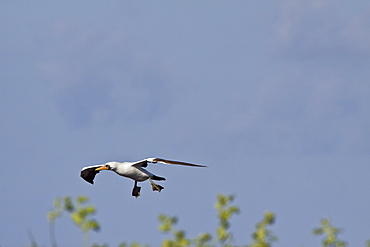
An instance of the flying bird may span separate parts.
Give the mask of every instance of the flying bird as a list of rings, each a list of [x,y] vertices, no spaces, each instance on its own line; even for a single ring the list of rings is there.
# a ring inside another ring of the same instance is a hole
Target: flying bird
[[[134,180],[134,187],[132,192],[132,196],[136,197],[136,198],[140,196],[140,192],[141,188],[137,186],[137,182],[141,182],[149,179],[152,186],[152,190],[160,192],[164,187],[153,182],[153,180],[161,181],[162,180],[166,180],[165,178],[157,176],[145,169],[148,165],[148,163],[153,163],[151,164],[159,163],[179,165],[189,166],[196,167],[207,167],[202,165],[193,164],[185,162],[168,160],[160,158],[148,158],[135,162],[120,162],[112,161],[101,165],[97,165],[89,166],[82,168],[80,175],[84,180],[94,185],[94,179],[97,173],[98,173],[102,170],[111,170],[120,175]]]

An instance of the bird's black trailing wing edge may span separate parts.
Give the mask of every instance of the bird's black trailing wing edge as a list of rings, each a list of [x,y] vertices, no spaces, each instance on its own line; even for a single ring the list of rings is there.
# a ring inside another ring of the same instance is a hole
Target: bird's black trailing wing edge
[[[142,168],[143,166],[145,169],[148,165],[148,162],[146,160],[140,164]]]
[[[94,184],[94,179],[96,174],[100,172],[98,171],[96,171],[96,166],[92,167],[89,167],[82,170],[81,171],[80,176],[86,181],[92,184]]]
[[[135,162],[132,163],[132,166],[140,167],[144,167],[144,168],[148,166],[148,160],[146,159],[144,160],[142,160]]]
[[[154,175],[150,178],[153,180],[162,181],[163,180],[167,180],[163,177],[161,177]]]

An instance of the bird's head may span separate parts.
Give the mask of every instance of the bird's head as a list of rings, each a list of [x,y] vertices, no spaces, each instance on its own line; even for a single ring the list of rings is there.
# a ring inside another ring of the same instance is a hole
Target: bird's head
[[[119,164],[118,162],[112,161],[110,162],[108,162],[99,167],[94,170],[96,171],[105,170],[109,170],[116,171],[116,169]]]
[[[106,170],[111,170],[112,168],[113,167],[109,164],[107,163],[95,169],[95,171]]]

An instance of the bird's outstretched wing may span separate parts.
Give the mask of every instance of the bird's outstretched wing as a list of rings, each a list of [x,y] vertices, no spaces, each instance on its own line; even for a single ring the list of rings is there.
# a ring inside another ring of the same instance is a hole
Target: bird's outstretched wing
[[[86,181],[92,184],[94,184],[94,179],[96,174],[100,172],[95,170],[100,167],[102,166],[100,165],[92,165],[94,166],[90,166],[84,167],[81,171],[80,176]]]
[[[196,167],[207,167],[203,165],[199,165],[185,162],[179,161],[168,160],[160,158],[147,158],[146,161],[152,163],[158,163],[156,162],[168,164],[180,165]]]
[[[138,161],[134,162],[131,162],[131,166],[140,167],[146,167],[149,165],[146,163],[151,162],[146,159],[143,160]]]

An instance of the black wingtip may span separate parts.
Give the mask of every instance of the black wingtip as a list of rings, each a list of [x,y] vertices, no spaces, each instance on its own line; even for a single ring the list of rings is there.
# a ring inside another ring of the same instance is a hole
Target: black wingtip
[[[80,174],[81,178],[82,178],[86,181],[91,184],[94,184],[94,179],[96,174],[100,172],[95,170],[97,168],[93,167],[91,168],[89,168],[82,170]]]

